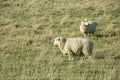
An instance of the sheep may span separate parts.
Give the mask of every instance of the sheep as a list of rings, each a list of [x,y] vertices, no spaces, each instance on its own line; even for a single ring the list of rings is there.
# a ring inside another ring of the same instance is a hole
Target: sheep
[[[62,51],[64,55],[68,55],[69,56],[69,60],[72,60],[70,59],[74,60],[74,56],[82,56],[83,54],[84,58],[91,57],[92,53],[93,46],[93,42],[87,39],[79,37],[70,38],[60,37],[56,37],[54,40],[54,45],[59,47],[61,51],[61,53]]]
[[[97,23],[94,21],[88,21],[87,19],[83,19],[85,20],[82,20],[80,26],[80,31],[82,35],[83,33],[84,37],[85,37],[90,34],[94,34],[94,33],[96,30]]]

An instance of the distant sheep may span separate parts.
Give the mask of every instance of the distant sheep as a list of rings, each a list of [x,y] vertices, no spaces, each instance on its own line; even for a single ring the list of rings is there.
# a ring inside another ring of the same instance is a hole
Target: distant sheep
[[[72,57],[77,56],[83,56],[84,54],[85,58],[92,55],[93,43],[93,42],[89,40],[84,38],[79,38],[81,37],[77,38],[68,38],[60,37],[56,37],[54,40],[54,45],[57,45],[63,53],[64,55],[68,55],[69,56],[69,60],[72,60],[70,59],[74,60],[74,58]]]
[[[86,37],[86,35],[90,34],[94,34],[94,33],[96,30],[97,23],[94,21],[89,21],[86,19],[85,19],[81,21],[80,30],[81,34],[85,35],[83,36]]]

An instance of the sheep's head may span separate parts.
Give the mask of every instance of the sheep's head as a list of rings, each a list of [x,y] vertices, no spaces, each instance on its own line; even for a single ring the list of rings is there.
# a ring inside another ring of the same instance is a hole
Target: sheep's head
[[[60,44],[60,37],[56,37],[54,40],[54,45],[57,46]]]
[[[84,25],[87,25],[85,26],[89,25],[88,20],[86,19],[83,20]]]
[[[66,38],[59,36],[61,37],[56,37],[54,40],[54,45],[56,46],[60,46],[60,44],[66,41]]]

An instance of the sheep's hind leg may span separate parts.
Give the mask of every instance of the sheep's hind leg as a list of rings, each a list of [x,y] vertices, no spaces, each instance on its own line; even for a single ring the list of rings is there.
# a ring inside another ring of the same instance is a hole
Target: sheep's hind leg
[[[83,51],[82,51],[84,55],[84,56],[85,61],[90,55],[89,49],[87,45],[84,45]]]

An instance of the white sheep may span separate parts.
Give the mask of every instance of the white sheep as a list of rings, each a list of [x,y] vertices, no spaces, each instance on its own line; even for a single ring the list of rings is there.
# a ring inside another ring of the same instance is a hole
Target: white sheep
[[[93,34],[94,34],[94,33],[96,30],[97,23],[94,21],[88,21],[87,19],[83,19],[85,20],[82,20],[80,26],[80,30],[81,34],[83,34],[85,38],[87,36],[85,35]]]
[[[63,53],[64,55],[68,55],[69,56],[69,60],[72,60],[70,59],[74,60],[74,56],[83,56],[84,55],[86,59],[88,56],[91,56],[93,47],[93,42],[87,39],[79,37],[80,38],[68,38],[60,37],[56,37],[54,40],[54,45],[57,45]]]

